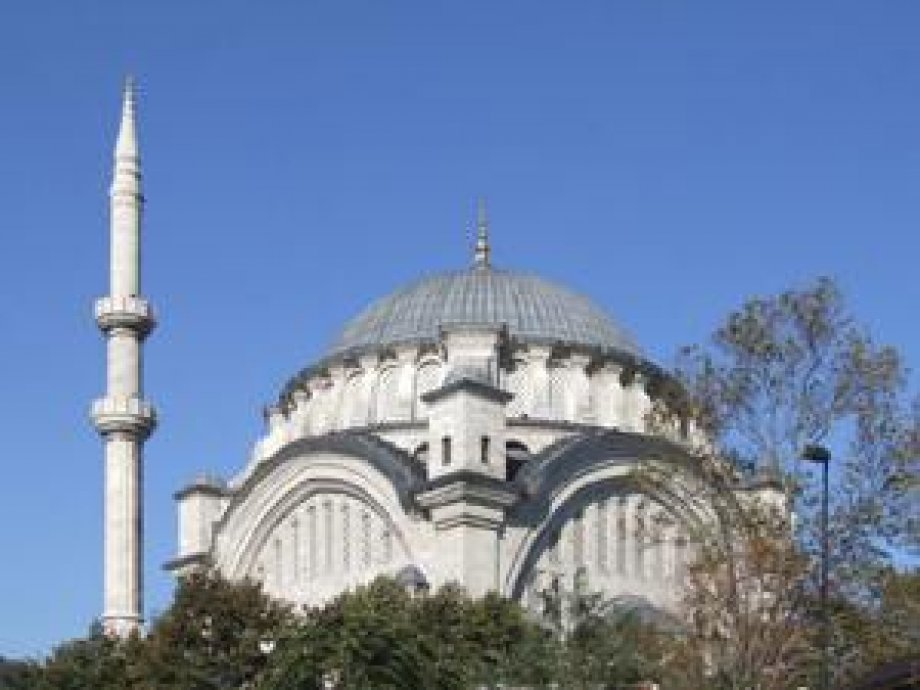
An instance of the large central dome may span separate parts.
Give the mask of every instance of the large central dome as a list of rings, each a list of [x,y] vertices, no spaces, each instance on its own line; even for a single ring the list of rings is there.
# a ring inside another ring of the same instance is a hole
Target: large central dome
[[[437,340],[441,326],[462,325],[506,327],[511,336],[525,342],[559,343],[641,355],[635,340],[602,310],[585,297],[539,277],[499,270],[486,266],[476,266],[467,270],[438,274],[415,282],[373,303],[345,326],[332,348],[331,355],[341,355],[412,342]]]

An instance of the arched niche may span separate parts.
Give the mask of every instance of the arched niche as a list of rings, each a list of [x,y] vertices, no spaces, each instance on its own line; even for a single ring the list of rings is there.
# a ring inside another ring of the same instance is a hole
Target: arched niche
[[[605,601],[629,596],[641,598],[664,610],[672,609],[678,604],[686,563],[684,518],[666,502],[642,492],[628,480],[611,478],[584,485],[561,501],[544,521],[533,526],[531,532],[523,541],[508,580],[508,592],[527,606],[535,607],[550,584],[569,594],[581,586],[584,592],[601,595]]]
[[[674,469],[690,469],[682,475],[690,482],[693,459],[673,443],[637,434],[607,431],[586,433],[562,439],[530,459],[513,478],[517,488],[526,498],[508,514],[509,532],[503,591],[530,604],[535,590],[545,585],[546,578],[558,579],[563,586],[573,587],[576,573],[583,568],[589,589],[608,598],[624,595],[641,596],[664,608],[676,606],[687,559],[686,536],[698,529],[702,516],[689,493],[693,484],[657,485],[642,480],[643,459],[674,464]]]
[[[369,435],[345,433],[320,439],[303,439],[288,446],[262,464],[237,491],[223,517],[216,526],[212,557],[219,570],[233,579],[250,577],[262,580],[270,594],[296,603],[315,604],[379,574],[392,574],[415,561],[414,533],[407,514],[412,508],[412,496],[423,482],[423,473],[407,454]]]
[[[299,604],[316,605],[342,591],[368,581],[381,574],[392,574],[413,563],[407,538],[388,511],[367,493],[352,486],[342,486],[332,482],[308,481],[294,495],[279,504],[279,509],[266,518],[271,522],[259,531],[258,545],[253,548],[253,556],[242,576],[261,580],[267,592],[273,596]]]

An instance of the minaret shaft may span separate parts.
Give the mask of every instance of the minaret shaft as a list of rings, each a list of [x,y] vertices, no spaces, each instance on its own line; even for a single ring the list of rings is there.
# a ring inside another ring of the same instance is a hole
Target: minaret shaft
[[[141,444],[129,434],[109,433],[105,442],[105,521],[104,620],[107,631],[121,636],[140,628],[142,618],[142,554],[140,538],[142,531],[142,500],[141,483],[142,471]]]
[[[107,344],[107,392],[109,396],[120,398],[127,398],[140,397],[142,393],[142,346],[136,334],[124,329],[119,329],[109,334]]]
[[[113,195],[111,213],[112,232],[110,254],[110,295],[123,297],[140,295],[140,228],[142,208],[142,199],[138,197],[132,201],[125,198],[118,198]]]
[[[103,438],[105,451],[104,570],[104,627],[110,635],[125,636],[140,630],[142,623],[142,549],[143,443],[155,426],[155,414],[151,405],[143,400],[142,369],[142,345],[155,323],[150,306],[140,295],[141,235],[142,210],[141,175],[136,133],[135,98],[131,82],[125,88],[121,123],[115,151],[114,172],[110,197],[110,294],[96,301],[96,322],[107,338],[107,396],[94,402],[92,412],[94,424]]]

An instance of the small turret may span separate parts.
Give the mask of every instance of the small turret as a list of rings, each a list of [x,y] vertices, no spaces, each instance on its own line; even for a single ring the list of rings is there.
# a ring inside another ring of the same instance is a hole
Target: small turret
[[[516,492],[506,480],[505,427],[505,405],[514,397],[497,386],[494,372],[499,333],[490,329],[455,327],[444,334],[448,358],[448,373],[442,385],[421,397],[427,405],[429,432],[428,490],[418,496],[419,503],[430,510],[436,530],[451,546],[444,551],[452,556],[443,564],[442,581],[462,581],[470,593],[476,596],[501,589],[496,577],[500,530],[506,509],[516,501]]]

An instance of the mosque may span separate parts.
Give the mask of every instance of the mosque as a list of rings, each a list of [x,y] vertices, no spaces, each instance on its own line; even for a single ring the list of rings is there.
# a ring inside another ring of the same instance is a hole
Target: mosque
[[[493,590],[537,609],[546,590],[571,591],[578,587],[610,597],[634,597],[664,611],[677,605],[687,556],[687,522],[655,518],[674,511],[673,501],[635,480],[635,469],[644,457],[681,456],[680,444],[649,431],[645,418],[666,375],[645,354],[625,329],[588,298],[540,277],[491,264],[488,220],[482,207],[471,261],[451,272],[425,277],[374,302],[345,325],[327,352],[295,373],[265,412],[266,427],[240,472],[227,480],[199,479],[178,491],[179,551],[166,568],[178,575],[213,566],[229,577],[258,579],[269,594],[301,605],[317,604],[384,573],[420,590],[456,581],[476,596]],[[126,634],[142,625],[141,449],[157,418],[142,389],[141,345],[156,323],[140,285],[142,197],[133,86],[125,89],[111,194],[111,294],[96,301],[95,318],[107,341],[107,392],[91,409],[105,447],[105,626],[114,634]]]

